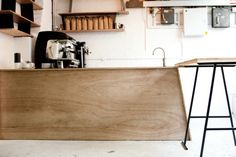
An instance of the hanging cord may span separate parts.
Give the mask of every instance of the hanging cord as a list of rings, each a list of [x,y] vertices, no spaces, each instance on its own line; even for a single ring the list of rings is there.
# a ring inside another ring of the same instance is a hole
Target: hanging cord
[[[52,7],[51,11],[52,17],[51,16],[52,24],[52,30],[54,30],[54,2],[55,1],[51,0],[51,7]]]
[[[73,0],[70,0],[69,5],[69,11],[71,14],[72,10],[72,6]]]

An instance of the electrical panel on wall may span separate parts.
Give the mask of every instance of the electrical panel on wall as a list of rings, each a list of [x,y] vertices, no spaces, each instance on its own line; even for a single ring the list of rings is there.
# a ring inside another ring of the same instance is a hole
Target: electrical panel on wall
[[[175,17],[174,14],[175,16],[174,9],[172,8],[162,8],[161,11],[161,24],[174,24],[175,23],[175,19],[173,18]]]
[[[165,8],[147,8],[146,12],[147,18],[147,27],[150,28],[154,29],[157,28],[174,28],[178,29],[180,26],[181,25],[182,27],[182,21],[184,21],[180,18],[182,18],[182,9],[180,8],[172,8],[169,7]]]
[[[207,7],[203,6],[205,7],[193,7],[189,8],[183,7],[154,7],[146,8],[147,26],[148,29],[182,29],[183,27],[185,37],[186,36],[203,36],[208,34],[208,28],[222,28],[226,28],[231,27],[236,28],[236,7],[221,6],[215,7]]]
[[[212,27],[217,28],[225,28],[230,27],[230,17],[231,9],[229,8],[213,8],[212,11]]]
[[[186,8],[183,10],[184,18],[184,35],[187,36],[203,36],[208,34],[208,10],[205,6],[204,8]]]

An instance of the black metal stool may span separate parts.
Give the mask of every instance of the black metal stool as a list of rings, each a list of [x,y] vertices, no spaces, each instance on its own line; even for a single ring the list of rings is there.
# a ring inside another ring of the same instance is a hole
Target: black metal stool
[[[224,71],[224,67],[235,67],[236,62],[206,62],[202,63],[198,63],[198,65],[194,65],[184,66],[185,67],[192,67],[196,68],[196,70],[193,88],[192,94],[189,111],[185,136],[184,140],[181,143],[185,150],[188,150],[186,144],[188,136],[189,126],[191,117],[192,118],[205,118],[205,122],[202,140],[201,150],[200,153],[200,157],[203,157],[204,146],[205,142],[206,135],[206,131],[214,131],[227,130],[231,130],[233,135],[235,147],[236,145],[236,141],[235,132],[236,128],[234,128],[233,120],[231,110],[229,99],[226,82]],[[211,84],[210,88],[210,92],[208,102],[207,111],[206,116],[191,116],[193,104],[195,92],[197,81],[199,68],[203,68],[201,67],[212,67],[213,69]],[[224,85],[224,89],[227,102],[228,112],[229,110],[229,115],[227,116],[211,116],[209,115],[210,111],[212,97],[215,79],[216,69],[219,68],[221,69],[223,83]],[[208,128],[208,122],[209,118],[230,118],[231,128]]]

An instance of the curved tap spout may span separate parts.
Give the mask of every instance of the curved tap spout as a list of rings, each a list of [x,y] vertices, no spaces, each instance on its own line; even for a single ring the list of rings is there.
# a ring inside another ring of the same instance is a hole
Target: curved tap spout
[[[160,49],[162,51],[163,55],[163,60],[162,58],[163,62],[163,67],[166,67],[166,65],[165,61],[166,57],[165,50],[164,49],[160,47],[157,47],[153,50],[152,55],[154,55],[156,50]]]

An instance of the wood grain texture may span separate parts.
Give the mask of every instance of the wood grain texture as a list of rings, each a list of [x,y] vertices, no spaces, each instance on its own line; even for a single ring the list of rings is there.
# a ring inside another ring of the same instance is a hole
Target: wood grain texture
[[[1,139],[6,139],[35,140],[39,139],[54,140],[179,140],[183,139],[186,124],[186,120],[182,94],[177,68],[157,68],[153,69],[104,69],[70,70],[62,70],[52,71],[48,70],[36,71],[31,70],[17,71],[0,71],[1,111]]]
[[[143,8],[143,0],[128,0],[126,3],[126,7],[129,8]]]

